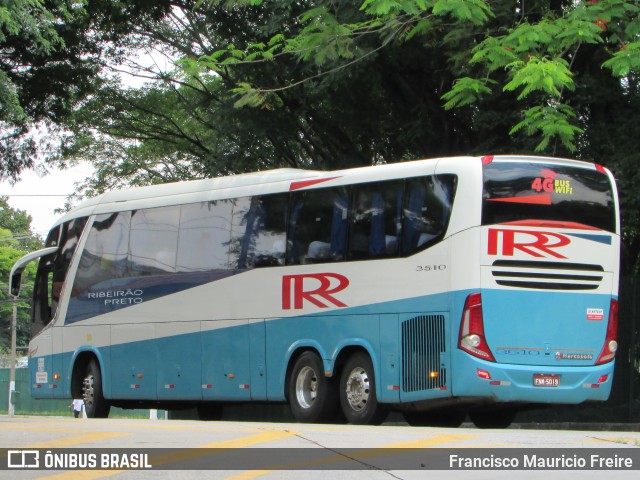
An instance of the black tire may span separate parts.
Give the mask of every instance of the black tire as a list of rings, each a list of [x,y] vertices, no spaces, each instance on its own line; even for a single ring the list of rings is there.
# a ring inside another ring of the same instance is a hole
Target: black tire
[[[337,418],[339,407],[336,383],[332,379],[325,376],[323,363],[317,354],[311,351],[305,351],[296,361],[291,372],[288,388],[289,402],[293,415],[298,422],[311,423],[319,423],[331,421]]]
[[[501,429],[508,428],[515,418],[517,412],[515,409],[507,408],[502,409],[473,411],[469,413],[470,418],[476,427],[482,429]]]
[[[223,407],[221,404],[211,403],[202,403],[197,406],[197,415],[199,420],[204,421],[217,421],[221,420],[223,412]]]
[[[464,421],[466,417],[466,412],[462,411],[436,411],[403,412],[403,417],[408,424],[412,426],[425,426],[434,427],[455,428],[459,427]]]
[[[87,366],[82,388],[86,414],[90,418],[107,418],[110,410],[110,405],[105,399],[103,395],[102,383],[100,367],[95,359],[90,361]]]
[[[378,403],[376,393],[376,381],[373,366],[369,355],[363,352],[357,352],[350,357],[344,366],[341,376],[339,394],[342,411],[347,421],[352,424],[369,425],[377,425],[383,422],[388,414],[388,410],[385,406]]]

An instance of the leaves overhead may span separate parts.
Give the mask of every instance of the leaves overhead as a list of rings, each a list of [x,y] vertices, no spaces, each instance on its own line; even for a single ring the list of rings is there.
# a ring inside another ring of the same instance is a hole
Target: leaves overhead
[[[62,36],[65,46],[52,49],[42,64],[50,68],[58,64],[55,55],[71,55],[86,62],[73,69],[63,62],[61,71],[52,71],[53,85],[72,86],[71,95],[39,97],[34,90],[14,89],[31,120],[36,111],[67,132],[60,151],[62,160],[92,159],[98,174],[85,185],[89,194],[132,184],[156,183],[286,166],[327,169],[445,155],[495,153],[538,153],[581,158],[606,164],[618,173],[621,192],[635,200],[640,187],[637,163],[636,115],[639,110],[638,71],[640,64],[640,2],[636,0],[541,1],[475,0],[327,0],[288,2],[281,0],[177,0],[170,3],[97,0],[77,3],[88,15],[75,10],[60,24],[79,25],[74,36]],[[627,225],[640,225],[640,202],[623,201]],[[105,74],[105,67],[148,82],[126,85]],[[9,169],[28,163],[28,153],[5,162]],[[81,66],[86,68],[87,83],[74,83]],[[62,0],[43,4],[56,16]],[[139,57],[135,53],[151,54],[152,62]]]

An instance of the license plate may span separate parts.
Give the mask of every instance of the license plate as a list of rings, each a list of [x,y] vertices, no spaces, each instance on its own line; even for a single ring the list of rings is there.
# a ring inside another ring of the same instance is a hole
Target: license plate
[[[533,382],[534,386],[543,387],[558,387],[560,384],[560,375],[552,374],[533,374]]]

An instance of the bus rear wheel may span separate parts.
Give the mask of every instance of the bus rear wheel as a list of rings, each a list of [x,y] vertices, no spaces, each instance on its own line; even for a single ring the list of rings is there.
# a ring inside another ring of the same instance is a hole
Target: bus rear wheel
[[[378,403],[376,393],[376,382],[372,363],[369,356],[363,352],[357,352],[349,358],[343,368],[340,383],[340,402],[344,416],[349,423],[375,425],[382,423],[388,414],[387,408]]]
[[[223,411],[223,406],[219,404],[213,403],[201,403],[196,407],[198,419],[202,421],[218,421],[222,419]]]
[[[89,362],[87,366],[82,388],[86,414],[90,418],[104,418],[108,417],[110,409],[110,405],[105,399],[103,395],[101,374],[100,367],[95,359]]]
[[[471,420],[477,428],[484,429],[501,429],[508,428],[515,418],[517,411],[511,408],[506,408],[502,409],[480,410],[470,412],[469,415]]]
[[[440,411],[437,410],[433,411],[403,412],[403,416],[408,425],[415,426],[443,427],[454,428],[460,427],[466,418],[466,412],[462,411]]]
[[[311,351],[305,351],[296,361],[291,372],[288,391],[290,407],[294,417],[297,421],[307,423],[318,423],[330,421],[336,418],[339,407],[335,382],[324,375],[323,363],[318,355]]]

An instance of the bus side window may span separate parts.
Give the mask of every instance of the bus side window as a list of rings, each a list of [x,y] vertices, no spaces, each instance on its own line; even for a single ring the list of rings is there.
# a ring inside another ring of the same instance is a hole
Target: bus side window
[[[55,228],[50,233],[46,241],[46,246],[60,246],[55,254],[44,257],[39,262],[35,285],[33,308],[33,316],[32,335],[36,334],[45,326],[49,324],[56,314],[69,268],[74,254],[87,221],[87,217],[79,217]]]
[[[402,244],[402,255],[408,255],[437,243],[443,238],[449,221],[456,184],[456,177],[448,174],[436,177],[423,177],[407,180],[404,212],[404,224]]]
[[[288,227],[287,246],[287,264],[295,264],[316,263],[340,261],[344,259],[347,228],[348,192],[343,188],[313,190],[294,194],[292,198],[292,204]]]
[[[229,266],[229,245],[231,229],[231,218],[233,203],[229,200],[217,200],[192,204],[186,204],[182,206],[181,210],[176,269],[178,273],[211,272],[227,270]]]
[[[131,217],[130,250],[131,271],[133,276],[146,276],[171,273],[176,272],[176,255],[178,239],[178,231],[180,211],[180,206],[152,208],[134,211]]]
[[[230,268],[237,269],[284,265],[286,212],[288,200],[288,194],[272,195],[235,198],[234,204],[231,235],[231,242],[229,250]]]
[[[403,189],[403,182],[395,181],[358,185],[353,188],[353,201],[349,225],[349,259],[354,260],[391,257],[397,255],[401,228],[401,212]]]
[[[72,296],[84,295],[91,290],[102,290],[111,280],[129,277],[130,273],[128,254],[131,212],[122,212],[118,213],[96,215],[81,256],[72,292]]]
[[[250,207],[243,213],[244,217],[242,222],[245,226],[244,234],[241,239],[240,255],[238,261],[239,268],[248,268],[285,265],[286,233],[285,235],[288,200],[288,194],[256,196],[251,198]]]

